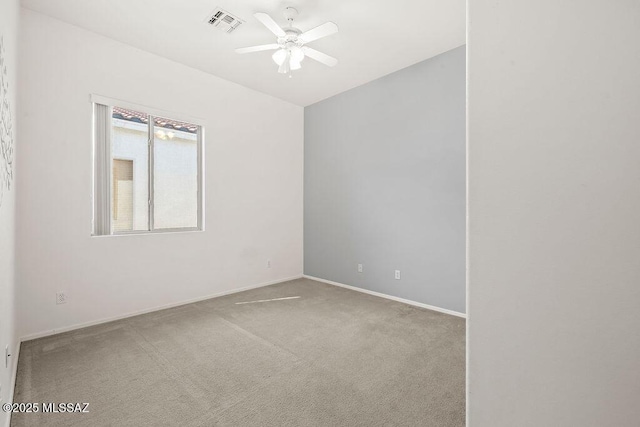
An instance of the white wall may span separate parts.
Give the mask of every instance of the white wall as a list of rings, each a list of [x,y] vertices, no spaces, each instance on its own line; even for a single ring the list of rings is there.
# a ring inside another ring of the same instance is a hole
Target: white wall
[[[300,275],[302,271],[302,214],[303,108],[285,102],[27,10],[22,9],[21,49],[20,130],[24,139],[18,201],[17,268],[21,336],[32,335],[226,291]],[[91,93],[204,119],[206,133],[205,232],[90,238],[92,173],[91,140]],[[66,290],[68,304],[55,305],[55,291]],[[266,269],[267,258],[272,261],[272,269]]]
[[[640,3],[636,0],[544,1],[479,1],[469,1],[468,76],[469,248],[468,317],[469,359],[468,420],[470,426],[637,426],[640,422],[640,77],[639,25]]]
[[[2,130],[6,150],[9,139],[13,139],[14,154],[6,157],[12,157],[12,176],[10,188],[7,184],[8,171],[7,160],[4,155],[0,152],[0,219],[0,403],[8,402],[12,394],[11,389],[12,379],[16,361],[17,340],[15,330],[15,271],[14,267],[15,253],[15,212],[16,208],[15,197],[16,158],[15,153],[17,137],[16,118],[17,70],[17,49],[19,14],[19,2],[12,0],[0,0],[0,36],[3,40],[4,51],[0,63],[0,96],[0,103],[6,102],[0,109],[0,126],[4,126],[11,121],[13,125],[13,138],[7,138],[8,134]],[[5,366],[5,345],[8,345],[13,356],[9,358],[9,366]],[[9,418],[7,413],[0,411],[0,426],[8,423]],[[6,67],[6,80],[2,76],[4,67]]]

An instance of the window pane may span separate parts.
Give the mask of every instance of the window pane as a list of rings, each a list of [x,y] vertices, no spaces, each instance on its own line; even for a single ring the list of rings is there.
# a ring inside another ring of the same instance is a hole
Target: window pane
[[[154,117],[154,229],[197,227],[198,191],[198,125],[162,118]]]
[[[117,231],[129,230],[133,230],[133,161],[129,160],[113,159],[113,187],[112,192],[113,196],[112,211],[112,219],[113,229]]]
[[[113,232],[129,231],[144,231],[149,230],[149,213],[148,146],[148,118],[147,114],[121,108],[113,107],[111,135],[112,147],[112,228]]]

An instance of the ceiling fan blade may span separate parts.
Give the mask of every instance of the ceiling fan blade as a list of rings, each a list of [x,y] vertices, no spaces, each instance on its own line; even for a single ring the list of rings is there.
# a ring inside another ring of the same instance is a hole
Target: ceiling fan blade
[[[338,32],[338,27],[335,23],[331,22],[327,22],[301,34],[298,39],[304,43],[308,43],[321,38]]]
[[[316,50],[306,46],[301,49],[303,49],[305,55],[327,66],[332,67],[336,65],[338,61],[337,59]]]
[[[289,50],[287,50],[286,56],[284,60],[280,66],[279,65],[278,73],[282,73],[285,74],[289,72],[290,72],[290,63],[291,55]]]
[[[235,49],[235,52],[241,54],[256,52],[270,50],[274,50],[279,48],[279,44],[266,44],[268,45],[250,46],[252,47],[239,48]]]
[[[284,31],[269,15],[265,13],[260,12],[254,14],[254,17],[260,21],[266,27],[278,37],[285,37],[286,33]]]

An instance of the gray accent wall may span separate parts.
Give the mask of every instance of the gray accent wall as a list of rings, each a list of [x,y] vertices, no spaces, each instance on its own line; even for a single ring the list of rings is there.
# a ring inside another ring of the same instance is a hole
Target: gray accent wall
[[[305,108],[304,201],[304,274],[463,313],[465,309],[465,45]],[[401,271],[400,280],[394,278],[395,269]],[[357,271],[358,263],[363,264],[363,273]]]

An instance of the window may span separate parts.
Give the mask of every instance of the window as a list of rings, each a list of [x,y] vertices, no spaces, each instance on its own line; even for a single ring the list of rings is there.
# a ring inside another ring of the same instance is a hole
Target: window
[[[201,189],[203,130],[201,126],[187,121],[171,118],[171,114],[153,114],[142,109],[109,105],[105,102],[95,102],[94,107],[94,157],[95,165],[93,234],[98,235],[202,229],[202,193]]]

